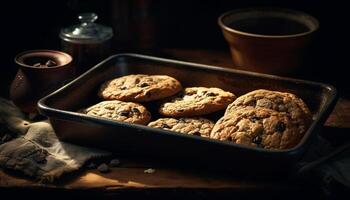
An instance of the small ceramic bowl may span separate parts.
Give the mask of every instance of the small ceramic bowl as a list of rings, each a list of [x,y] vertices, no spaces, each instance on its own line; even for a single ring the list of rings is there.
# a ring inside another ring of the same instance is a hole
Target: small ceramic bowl
[[[318,29],[319,25],[318,21],[313,17],[305,13],[288,9],[274,8],[249,8],[230,11],[219,16],[218,23],[222,30],[224,36],[230,47],[234,67],[245,70],[273,74],[284,75],[288,75],[293,73],[301,66],[307,47],[314,32]]]
[[[31,113],[36,112],[37,104],[36,106],[38,100],[74,78],[74,69],[72,64],[73,58],[68,54],[63,52],[52,50],[31,50],[18,54],[15,58],[15,62],[18,69],[16,76],[11,85],[10,90],[10,97],[15,104],[24,112]]]

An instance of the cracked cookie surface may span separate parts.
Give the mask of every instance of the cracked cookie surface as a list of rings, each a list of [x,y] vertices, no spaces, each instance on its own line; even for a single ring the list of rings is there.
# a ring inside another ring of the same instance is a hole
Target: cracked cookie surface
[[[182,118],[178,119],[172,118],[161,118],[157,120],[149,123],[148,126],[155,128],[159,128],[172,131],[183,133],[187,134],[200,136],[205,137],[209,137],[211,131],[214,126],[213,122],[207,119],[203,118]]]
[[[129,102],[124,102],[116,100],[111,100],[113,101],[103,101],[97,104],[85,109],[82,109],[81,112],[88,115],[96,116],[104,118],[107,118],[112,120],[125,122],[145,125],[150,121],[151,117],[151,115],[149,111],[143,106],[141,104]]]
[[[170,99],[169,101],[162,104],[159,109],[159,113],[165,116],[172,117],[185,117],[198,116],[212,113],[221,110],[225,109],[229,104],[233,102],[236,97],[231,93],[218,88],[194,87],[188,87],[176,96]]]
[[[260,108],[253,108],[247,107],[235,111],[235,112],[227,114],[217,121],[211,133],[210,138],[229,141],[239,144],[256,147],[259,147],[267,149],[276,149],[278,150],[291,148],[298,144],[305,133],[307,128],[291,118],[290,115],[284,112],[278,112],[270,109]]]
[[[169,76],[163,75],[155,75],[135,74],[124,76],[110,80],[102,84],[97,95],[106,100],[115,100],[137,102],[146,102],[160,99],[174,95],[182,90],[181,83],[177,80]]]
[[[265,108],[274,110],[280,112],[285,112],[289,114],[292,118],[294,120],[306,126],[310,124],[312,119],[311,113],[309,109],[302,99],[293,94],[284,92],[273,91],[261,89],[255,90],[239,97],[232,103],[227,107],[225,114],[226,115],[230,113],[235,112],[235,110],[240,109],[245,107],[260,108]]]

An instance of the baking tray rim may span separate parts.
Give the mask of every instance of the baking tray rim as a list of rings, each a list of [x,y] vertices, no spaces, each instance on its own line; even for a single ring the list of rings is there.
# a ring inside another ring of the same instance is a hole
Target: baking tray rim
[[[322,120],[322,117],[328,116],[328,115],[332,110],[332,104],[335,104],[338,97],[338,93],[336,88],[330,84],[280,76],[247,71],[235,69],[183,61],[152,56],[133,53],[121,53],[110,56],[73,80],[46,96],[39,100],[37,104],[39,112],[49,118],[55,118],[79,122],[103,125],[122,126],[130,128],[136,128],[140,130],[146,129],[145,130],[154,132],[158,134],[167,134],[173,136],[204,141],[221,145],[238,148],[248,151],[261,152],[269,154],[297,154],[306,141],[311,135],[311,133]],[[70,87],[80,82],[86,76],[116,57],[131,57],[180,65],[186,65],[195,68],[203,69],[240,74],[268,79],[272,79],[296,83],[302,83],[310,85],[316,85],[325,89],[331,93],[318,114],[316,116],[306,132],[307,137],[304,136],[297,146],[287,149],[281,150],[257,148],[236,144],[228,141],[224,141],[178,133],[171,131],[149,127],[145,125],[133,124],[122,122],[91,116],[76,112],[53,108],[46,104],[47,99],[51,98]]]

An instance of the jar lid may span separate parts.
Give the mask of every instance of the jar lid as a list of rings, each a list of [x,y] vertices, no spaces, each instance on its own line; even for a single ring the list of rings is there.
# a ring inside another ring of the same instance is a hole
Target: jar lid
[[[68,42],[84,44],[100,43],[109,39],[113,36],[113,31],[111,27],[109,27],[95,23],[93,23],[97,20],[98,16],[94,13],[83,13],[78,16],[78,17],[81,23],[81,24],[70,26],[72,27],[65,28],[61,30],[60,34],[60,38]]]

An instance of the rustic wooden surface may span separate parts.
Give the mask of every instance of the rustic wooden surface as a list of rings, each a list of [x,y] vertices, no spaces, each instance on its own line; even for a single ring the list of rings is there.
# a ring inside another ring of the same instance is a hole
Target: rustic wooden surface
[[[190,169],[187,170],[155,166],[151,163],[140,163],[122,160],[124,164],[119,167],[113,168],[110,173],[103,174],[95,170],[84,170],[65,177],[55,184],[41,184],[36,181],[17,175],[6,173],[0,170],[0,188],[26,188],[37,189],[50,188],[68,190],[82,190],[115,191],[126,189],[153,189],[166,188],[189,189],[204,189],[219,190],[240,191],[244,190],[249,192],[255,190],[274,191],[299,190],[300,186],[292,181],[286,179],[258,180],[251,177],[240,178],[230,177],[219,175],[214,172],[210,172],[200,173]],[[350,101],[346,99],[340,98],[333,112],[325,125],[327,128],[321,133],[326,136],[334,139],[334,137],[349,138],[347,133],[350,128]],[[172,58],[201,63],[227,67],[231,66],[230,56],[227,52],[167,49],[164,52]],[[144,169],[155,168],[155,173],[150,174],[144,173]],[[333,131],[336,131],[338,135],[333,136]]]
[[[130,167],[125,165],[118,167],[113,167],[109,173],[102,173],[95,170],[85,170],[73,175],[75,177],[65,177],[54,184],[44,184],[25,178],[0,171],[0,186],[3,187],[18,187],[16,188],[28,187],[40,189],[41,188],[53,188],[76,189],[91,189],[105,191],[117,189],[140,188],[184,188],[201,189],[205,188],[218,189],[222,189],[229,188],[234,190],[247,189],[258,189],[263,187],[272,190],[281,190],[293,187],[297,190],[297,186],[282,180],[250,180],[246,178],[233,178],[217,175],[207,172],[198,173],[190,169],[176,169],[155,167],[155,173],[149,174],[143,171],[149,168],[144,166]],[[153,167],[151,164],[149,167]]]

